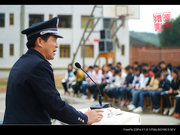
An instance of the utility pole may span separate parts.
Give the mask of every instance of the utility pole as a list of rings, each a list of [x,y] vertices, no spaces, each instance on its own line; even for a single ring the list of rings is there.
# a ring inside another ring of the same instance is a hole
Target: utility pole
[[[20,30],[23,30],[25,27],[25,6],[23,5],[21,5],[20,10]],[[21,34],[20,35],[20,51],[19,55],[21,56],[24,52],[24,44],[25,36]]]

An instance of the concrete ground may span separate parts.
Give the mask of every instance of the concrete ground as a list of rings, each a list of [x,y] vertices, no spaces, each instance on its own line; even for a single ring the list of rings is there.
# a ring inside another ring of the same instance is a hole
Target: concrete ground
[[[165,116],[161,114],[156,114],[152,113],[149,109],[147,110],[141,114],[140,113],[141,119],[141,124],[144,125],[179,125],[180,123],[180,119],[175,118],[171,116]],[[64,94],[63,90],[60,90],[61,98],[65,101],[73,106],[77,109],[86,108],[90,106],[95,103],[95,101],[91,101],[88,99],[82,99],[79,97],[78,97],[71,95],[64,95]],[[3,120],[4,113],[5,107],[5,93],[0,93],[0,122],[4,121]],[[120,108],[121,110],[127,111],[127,108],[125,107],[121,108],[118,106],[120,105],[113,105],[114,108]]]

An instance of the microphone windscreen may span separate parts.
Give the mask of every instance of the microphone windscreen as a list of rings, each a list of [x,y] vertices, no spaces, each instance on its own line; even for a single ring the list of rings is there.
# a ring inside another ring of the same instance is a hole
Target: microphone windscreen
[[[77,62],[76,61],[75,65],[77,68],[81,68],[81,65]]]

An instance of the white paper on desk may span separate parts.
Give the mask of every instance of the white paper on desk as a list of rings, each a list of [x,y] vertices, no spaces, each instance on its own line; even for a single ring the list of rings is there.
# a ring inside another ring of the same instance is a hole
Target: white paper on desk
[[[116,109],[111,107],[102,109],[104,112],[101,114],[103,114],[103,118],[110,118],[117,115],[121,113],[121,110],[120,109]]]

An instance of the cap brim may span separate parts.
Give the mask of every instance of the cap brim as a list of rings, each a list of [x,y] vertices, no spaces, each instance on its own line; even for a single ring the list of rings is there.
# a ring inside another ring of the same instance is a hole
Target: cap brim
[[[64,37],[58,34],[55,34],[53,33],[51,34],[59,38],[64,38]]]

